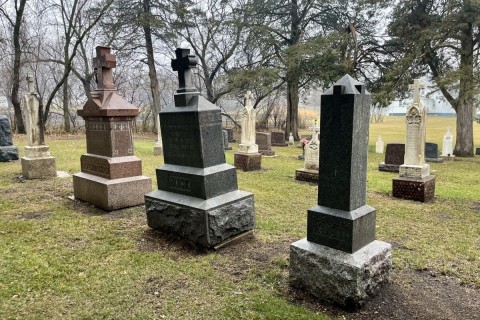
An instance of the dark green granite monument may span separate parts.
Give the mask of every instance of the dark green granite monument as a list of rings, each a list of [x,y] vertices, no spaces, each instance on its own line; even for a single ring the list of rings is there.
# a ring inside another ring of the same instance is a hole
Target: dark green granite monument
[[[234,237],[253,229],[255,225],[253,194],[238,190],[236,169],[226,163],[222,140],[223,139],[221,113],[219,108],[202,97],[192,84],[191,69],[196,67],[197,61],[195,56],[189,54],[189,49],[176,49],[176,59],[172,60],[172,68],[179,73],[179,88],[174,96],[174,103],[161,111],[160,116],[165,164],[157,169],[158,190],[145,195],[147,223],[152,228],[175,234],[202,247],[214,247]]]
[[[375,240],[375,209],[366,204],[366,178],[368,145],[369,115],[371,98],[364,85],[346,75],[322,94],[321,101],[320,148],[319,157],[319,185],[318,204],[308,210],[307,221],[307,237],[292,244],[290,254],[290,282],[292,286],[303,289],[320,299],[350,309],[356,309],[362,306],[370,296],[374,295],[381,284],[387,281],[391,263],[391,244]]]

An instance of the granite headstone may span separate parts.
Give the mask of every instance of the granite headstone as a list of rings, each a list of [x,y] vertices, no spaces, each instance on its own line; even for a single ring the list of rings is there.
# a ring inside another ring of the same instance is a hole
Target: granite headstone
[[[318,205],[308,210],[307,219],[307,238],[291,244],[290,251],[290,285],[305,290],[319,299],[351,309],[360,308],[388,279],[388,275],[392,265],[390,244],[375,240],[375,222],[376,210],[366,204],[366,183],[368,144],[369,114],[371,98],[364,85],[346,75],[321,95],[320,156]]]
[[[439,158],[438,144],[429,142],[426,142],[425,145],[425,161],[430,162],[442,163],[443,162],[443,158]]]
[[[203,247],[213,247],[253,229],[255,224],[253,194],[238,190],[236,169],[226,163],[222,139],[222,121],[220,109],[202,97],[193,85],[191,69],[196,67],[197,61],[196,57],[190,54],[190,50],[178,48],[175,52],[177,58],[172,60],[173,71],[178,71],[179,87],[174,97],[174,103],[163,109],[160,116],[164,150],[164,165],[156,169],[158,190],[145,195],[147,222],[149,227],[178,235],[187,241]]]
[[[116,67],[116,56],[112,54],[110,48],[98,46],[96,50],[97,56],[94,60],[94,65],[97,70],[97,89],[91,93],[90,97],[82,109],[76,112],[85,120],[87,153],[81,156],[81,172],[73,175],[73,185],[75,198],[88,202],[106,210],[115,210],[132,206],[144,204],[144,194],[152,190],[151,178],[142,176],[142,161],[134,155],[134,151],[132,131],[132,122],[139,113],[139,108],[130,104],[118,93],[113,80],[113,73],[112,69]]]
[[[8,117],[4,115],[0,115],[0,162],[8,162],[14,160],[19,160],[18,151],[18,147],[13,145],[12,133]]]
[[[276,151],[272,150],[271,135],[270,133],[258,132],[256,134],[256,143],[258,146],[259,153],[260,153],[265,156],[274,156]]]
[[[379,164],[379,171],[390,172],[399,172],[399,166],[403,164],[404,160],[405,150],[405,143],[389,143],[386,145],[385,158],[385,162]]]
[[[276,131],[272,131],[271,134],[271,145],[274,146],[284,147],[288,145],[285,141],[285,134],[284,132]]]

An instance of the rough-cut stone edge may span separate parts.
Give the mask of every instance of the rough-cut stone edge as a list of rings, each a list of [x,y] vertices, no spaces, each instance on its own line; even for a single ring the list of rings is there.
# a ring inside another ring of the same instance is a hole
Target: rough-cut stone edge
[[[390,164],[380,163],[378,169],[379,171],[388,172],[394,172],[399,173],[399,169],[400,165]]]
[[[203,247],[212,247],[246,231],[252,230],[255,226],[254,202],[253,195],[254,194],[238,190],[206,200],[186,196],[178,195],[173,199],[168,196],[174,194],[157,190],[145,195],[145,202],[148,227],[175,234],[188,241]]]
[[[14,146],[0,146],[0,162],[8,162],[14,160],[18,160],[19,158],[19,156],[18,147]]]
[[[305,291],[323,301],[335,304],[350,310],[355,310],[364,306],[367,301],[375,295],[384,283],[388,282],[388,276],[392,266],[391,244],[376,240],[352,254],[337,250],[308,241],[305,238],[291,244],[290,249],[290,261],[289,280],[291,286]]]
[[[75,198],[92,204],[107,211],[111,211],[144,204],[144,195],[152,190],[152,182],[151,178],[144,176],[139,176],[115,179],[110,180],[89,174],[81,172],[73,175],[73,186]]]
[[[22,174],[24,178],[29,179],[37,179],[53,177],[57,177],[56,165],[56,161],[55,157],[49,156],[50,157],[35,158],[23,157],[21,158]]]

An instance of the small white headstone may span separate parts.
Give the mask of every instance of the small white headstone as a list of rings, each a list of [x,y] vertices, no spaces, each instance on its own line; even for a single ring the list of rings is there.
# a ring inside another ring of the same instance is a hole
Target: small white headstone
[[[376,153],[383,154],[384,150],[384,143],[381,136],[379,136],[376,143]]]
[[[451,132],[451,127],[447,127],[447,133],[444,135],[443,140],[442,154],[440,155],[446,157],[453,156],[453,136]]]
[[[288,144],[293,146],[294,144],[294,138],[292,133],[290,132],[288,143]]]

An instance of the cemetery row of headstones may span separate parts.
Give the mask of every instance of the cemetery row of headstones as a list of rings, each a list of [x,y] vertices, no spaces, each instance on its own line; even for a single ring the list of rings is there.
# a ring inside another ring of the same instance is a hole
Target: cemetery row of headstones
[[[255,226],[254,194],[238,189],[236,166],[246,171],[260,169],[262,154],[271,154],[271,134],[255,133],[255,110],[252,104],[253,95],[247,91],[240,145],[235,155],[235,167],[226,163],[224,140],[229,140],[228,132],[222,131],[221,110],[202,97],[193,85],[191,73],[198,62],[188,49],[177,49],[171,67],[179,74],[179,87],[174,97],[174,103],[160,111],[159,139],[165,163],[156,169],[157,190],[151,191],[151,179],[142,175],[141,160],[134,156],[131,122],[140,112],[120,96],[114,84],[112,70],[116,65],[116,59],[108,47],[97,47],[94,63],[98,71],[98,86],[78,114],[85,120],[87,153],[81,156],[81,172],[73,176],[74,197],[107,210],[113,210],[145,203],[148,227],[177,235],[185,240],[206,248],[215,247],[252,232]],[[312,126],[312,138],[304,147],[305,166],[296,173],[297,180],[318,181],[318,202],[307,213],[307,237],[290,245],[290,285],[305,290],[322,300],[353,309],[360,307],[387,281],[392,264],[391,245],[375,239],[376,210],[366,204],[366,188],[370,95],[363,84],[346,75],[321,95],[321,127]],[[425,162],[425,111],[418,98],[420,83],[416,81],[414,87],[415,97],[414,102],[407,112],[407,142],[403,147],[404,160],[399,165],[400,176],[393,181],[393,196],[413,199],[434,197],[435,177],[430,175],[430,167]],[[32,158],[47,161],[48,173],[56,167],[45,146],[37,138],[35,114],[35,95],[30,82],[27,98],[32,119],[27,122],[29,143],[26,163]],[[0,135],[2,154],[18,154],[18,150],[12,146],[11,136]],[[0,116],[0,125],[5,128],[5,121]],[[280,140],[285,143],[283,132]]]

